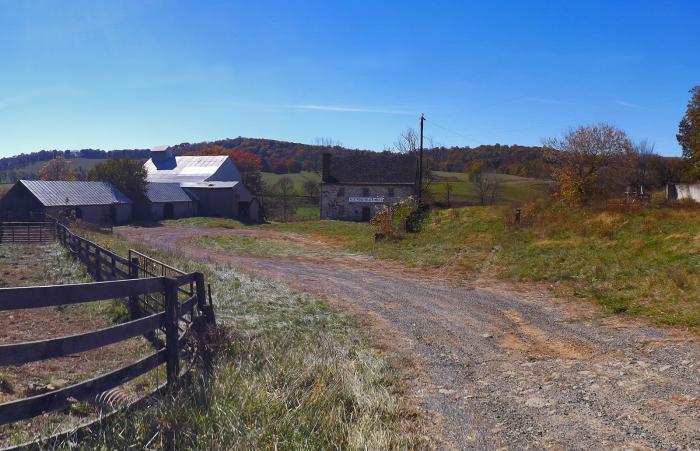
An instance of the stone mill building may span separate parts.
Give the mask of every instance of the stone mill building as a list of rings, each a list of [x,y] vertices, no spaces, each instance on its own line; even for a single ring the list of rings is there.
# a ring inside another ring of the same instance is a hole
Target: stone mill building
[[[416,194],[416,182],[417,160],[415,156],[407,154],[360,152],[342,156],[332,156],[329,152],[322,155],[322,180],[320,194],[320,218],[353,221],[370,221],[381,205],[390,205]]]

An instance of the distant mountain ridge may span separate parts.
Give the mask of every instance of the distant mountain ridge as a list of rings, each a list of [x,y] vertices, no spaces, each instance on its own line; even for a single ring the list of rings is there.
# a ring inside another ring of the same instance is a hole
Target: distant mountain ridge
[[[477,169],[527,177],[546,178],[550,172],[542,147],[494,144],[475,147],[440,147],[426,150],[426,156],[431,159],[433,170],[461,172],[467,169]],[[360,152],[377,152],[334,146],[315,145],[259,138],[234,138],[194,143],[182,143],[168,147],[177,155],[200,151],[206,146],[217,145],[227,149],[251,152],[261,157],[264,172],[287,173],[296,173],[302,171],[319,171],[322,152],[330,152],[337,155]],[[4,158],[0,158],[0,182],[10,183],[20,178],[36,178],[36,170],[22,171],[31,165],[35,168],[37,162],[47,161],[59,156],[69,159],[79,158],[93,160],[127,157],[134,159],[145,159],[149,157],[149,149],[123,149],[107,151],[96,149],[83,149],[79,150],[46,150]]]

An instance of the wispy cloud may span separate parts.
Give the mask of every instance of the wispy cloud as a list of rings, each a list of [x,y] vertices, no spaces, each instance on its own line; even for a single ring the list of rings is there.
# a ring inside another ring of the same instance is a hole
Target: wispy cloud
[[[398,115],[409,115],[415,113],[404,108],[390,107],[363,106],[351,105],[333,105],[311,104],[270,104],[256,103],[234,102],[214,102],[211,106],[217,106],[240,107],[296,110],[319,111],[328,112],[351,113],[385,114]]]
[[[622,100],[615,100],[613,103],[616,105],[628,108],[635,109],[650,110],[650,108],[641,105],[626,101]]]
[[[566,105],[570,106],[575,105],[575,103],[567,101],[556,99],[538,97],[534,97],[528,96],[530,97],[525,97],[525,100],[538,103],[552,105]]]
[[[0,98],[0,110],[1,110],[13,107],[20,106],[27,103],[31,100],[31,96],[25,95],[19,95],[15,96]]]

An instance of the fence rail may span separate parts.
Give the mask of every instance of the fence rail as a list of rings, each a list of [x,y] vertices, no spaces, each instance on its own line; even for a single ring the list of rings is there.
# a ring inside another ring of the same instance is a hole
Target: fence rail
[[[42,221],[43,222],[0,222],[0,243],[40,243],[52,241],[56,238],[56,229],[54,223]]]
[[[46,231],[46,224],[53,226],[51,239],[57,239],[73,253],[85,265],[97,282],[78,284],[8,288],[0,288],[0,311],[38,308],[128,298],[131,316],[130,321],[102,329],[73,335],[21,343],[0,345],[0,365],[16,365],[61,357],[99,348],[142,335],[155,344],[155,352],[135,362],[102,375],[61,389],[38,395],[0,404],[0,425],[30,418],[48,412],[68,407],[73,402],[91,399],[103,392],[123,384],[152,370],[165,363],[168,385],[172,386],[178,379],[180,372],[181,348],[193,321],[199,318],[208,323],[213,323],[213,309],[206,302],[204,276],[200,273],[185,273],[140,253],[138,258],[126,259],[76,234],[60,223],[42,223],[31,227]],[[147,261],[156,262],[168,268],[167,275],[153,276],[145,265]],[[162,300],[156,311],[146,314],[140,304],[150,298]],[[158,330],[165,339],[155,338]]]

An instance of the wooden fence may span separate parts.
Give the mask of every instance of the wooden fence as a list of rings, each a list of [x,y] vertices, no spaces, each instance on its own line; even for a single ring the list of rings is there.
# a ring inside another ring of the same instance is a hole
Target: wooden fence
[[[0,222],[0,243],[39,243],[53,241],[56,236],[56,228],[54,222]]]
[[[78,284],[0,289],[0,311],[65,305],[125,298],[129,299],[131,320],[111,327],[74,335],[22,343],[0,345],[0,365],[15,365],[61,357],[102,347],[142,335],[150,339],[155,346],[155,352],[131,364],[94,378],[51,392],[0,404],[0,425],[30,418],[48,412],[68,407],[73,402],[89,399],[142,375],[166,363],[167,385],[172,386],[178,379],[180,372],[181,348],[193,322],[199,318],[208,323],[213,323],[213,308],[207,304],[203,274],[197,272],[186,274],[181,271],[176,277],[151,277],[139,278],[139,263],[136,258],[131,261],[74,234],[62,224],[55,224],[55,237],[85,264],[98,282]],[[148,297],[162,299],[162,308],[146,314],[137,306]],[[165,340],[153,340],[158,330]]]

